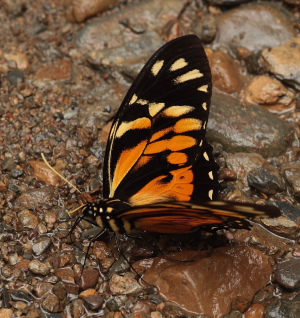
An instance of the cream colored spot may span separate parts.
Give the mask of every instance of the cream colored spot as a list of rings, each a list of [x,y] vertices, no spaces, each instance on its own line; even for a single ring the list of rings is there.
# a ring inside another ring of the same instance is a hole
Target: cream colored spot
[[[129,103],[130,105],[134,103],[135,103],[138,98],[137,95],[134,94],[131,99]]]
[[[178,117],[188,113],[194,110],[194,107],[185,105],[181,105],[183,106],[172,106],[168,108],[164,111],[164,115],[168,117]]]
[[[151,71],[154,76],[158,76],[157,75],[163,66],[164,62],[163,60],[159,60],[161,61],[157,61],[152,67]]]
[[[210,179],[213,180],[214,178],[213,179],[213,174],[211,170],[208,174]]]
[[[208,92],[208,85],[204,85],[200,87],[199,86],[198,91],[207,92]]]
[[[205,153],[204,151],[203,155],[206,161],[209,161],[209,157],[206,151]]]
[[[165,103],[150,103],[149,106],[149,112],[151,116],[152,117],[153,117],[165,107]]]
[[[130,122],[125,122],[121,123],[121,124],[117,130],[115,135],[117,139],[118,138],[122,137],[127,131],[134,129],[146,129],[151,127],[151,123],[150,119],[146,117],[141,117],[143,118],[139,118]]]
[[[203,144],[203,140],[201,140],[199,145],[201,148]]]
[[[206,126],[207,122],[204,122],[203,127],[204,131],[206,128]]]
[[[175,84],[183,83],[187,81],[197,79],[195,78],[200,78],[204,75],[197,69],[195,69],[193,70],[188,72],[180,76],[179,76],[174,80]]]
[[[188,65],[188,64],[184,58],[181,58],[177,60],[171,65],[170,70],[171,71],[175,71],[179,69],[183,68]]]
[[[140,99],[136,101],[138,102],[137,103],[141,105],[145,105],[149,103],[148,102],[147,100]]]
[[[213,196],[213,190],[210,190],[208,193],[209,198],[212,200]]]
[[[206,112],[207,108],[207,104],[204,102],[202,105],[203,108]]]

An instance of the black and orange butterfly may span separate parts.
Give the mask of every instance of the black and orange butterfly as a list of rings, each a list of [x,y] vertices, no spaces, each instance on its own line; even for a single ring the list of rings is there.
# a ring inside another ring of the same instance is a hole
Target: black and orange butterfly
[[[260,206],[252,204],[230,203],[216,200],[220,186],[218,182],[218,166],[212,155],[212,148],[205,139],[205,135],[212,89],[210,67],[203,47],[198,37],[194,35],[188,35],[176,39],[161,47],[148,61],[129,90],[115,117],[110,133],[105,154],[104,171],[103,199],[87,204],[83,209],[83,214],[76,223],[83,219],[92,220],[94,224],[118,233],[130,233],[134,228],[151,232],[184,234],[193,232],[203,226],[220,227],[231,226],[239,228],[249,226],[245,219],[256,217],[274,217],[280,214],[278,208],[271,206]]]

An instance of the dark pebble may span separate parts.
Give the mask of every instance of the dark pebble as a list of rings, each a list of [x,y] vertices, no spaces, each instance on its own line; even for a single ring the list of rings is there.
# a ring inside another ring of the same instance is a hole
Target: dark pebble
[[[269,194],[275,194],[283,191],[285,187],[280,175],[276,170],[275,168],[273,169],[268,169],[264,167],[260,167],[251,171],[250,172],[247,177],[247,179],[249,186],[254,188],[264,193]]]
[[[23,175],[24,173],[25,172],[19,169],[15,168],[11,170],[11,175],[13,178],[17,178]]]
[[[7,76],[8,81],[13,85],[16,86],[24,81],[24,73],[22,71],[18,70],[14,70],[10,72],[9,72]]]
[[[264,318],[299,318],[300,316],[300,302],[298,301],[295,302],[290,300],[282,300],[278,299],[275,301],[266,308]]]
[[[2,170],[6,170],[10,171],[15,168],[16,164],[13,158],[11,157],[9,157],[5,159],[4,160],[2,164]]]
[[[295,290],[300,288],[300,258],[291,258],[279,264],[278,265],[274,277],[277,282],[282,286],[287,289],[291,290]]]
[[[15,291],[11,293],[11,297],[13,301],[22,301],[27,303],[31,303],[33,301],[32,297],[28,294],[22,291]]]
[[[97,310],[101,308],[104,302],[104,298],[100,295],[91,295],[93,296],[88,296],[83,299],[83,301],[86,307],[91,310]]]

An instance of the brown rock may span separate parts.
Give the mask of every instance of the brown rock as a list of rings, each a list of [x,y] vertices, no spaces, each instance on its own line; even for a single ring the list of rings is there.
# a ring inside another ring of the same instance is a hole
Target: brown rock
[[[110,283],[110,285],[109,285],[111,293],[114,295],[130,294],[133,295],[138,293],[142,288],[134,278],[127,276],[123,276],[115,275],[111,278]]]
[[[272,73],[278,78],[288,83],[298,90],[300,89],[300,38],[296,37],[280,46],[270,49],[266,49],[262,51],[261,58],[261,63],[265,66],[266,70]]]
[[[193,260],[193,262],[175,262],[165,258],[156,258],[153,267],[147,271],[143,278],[150,283],[158,286],[161,295],[169,301],[173,301],[189,312],[197,314],[205,314],[215,317],[221,317],[230,312],[233,300],[238,296],[250,301],[258,290],[268,283],[272,270],[268,262],[268,258],[260,252],[251,248],[235,247],[233,248],[226,247],[216,249],[212,251],[190,252],[182,252],[171,256],[175,258],[183,260]]]
[[[246,103],[253,104],[257,104],[264,107],[268,110],[272,112],[285,112],[291,110],[295,108],[295,94],[291,91],[286,88],[282,83],[277,80],[267,76],[257,76],[252,79],[248,84],[244,90],[244,94],[243,98]]]
[[[39,161],[29,161],[29,163],[33,170],[33,175],[43,182],[47,184],[53,185],[57,185],[60,179],[59,175],[57,174],[49,168],[46,164],[46,163]]]
[[[68,16],[68,17],[71,22],[74,18],[76,22],[82,22],[87,18],[95,15],[113,7],[118,3],[118,0],[73,0],[71,6],[68,10],[68,11],[73,14]]]
[[[262,318],[264,317],[264,313],[265,307],[263,305],[259,304],[253,304],[244,314],[244,318]]]
[[[44,82],[55,82],[66,81],[71,79],[72,72],[71,67],[71,61],[69,60],[61,60],[51,65],[42,67],[36,72],[35,77],[34,76],[35,81],[34,83],[38,86],[44,85]]]
[[[239,91],[242,86],[242,79],[241,75],[239,71],[239,66],[236,60],[235,60],[228,54],[221,51],[217,51],[207,50],[207,54],[209,61],[211,69],[213,86],[226,93],[230,94]]]

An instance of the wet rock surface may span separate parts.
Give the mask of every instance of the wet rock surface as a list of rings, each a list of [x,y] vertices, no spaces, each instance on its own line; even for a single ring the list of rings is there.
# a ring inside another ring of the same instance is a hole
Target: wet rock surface
[[[240,0],[220,0],[201,3],[194,1],[100,1],[65,1],[63,6],[58,2],[4,0],[0,6],[1,31],[0,47],[0,317],[28,318],[53,317],[158,318],[191,317],[268,317],[299,318],[300,205],[299,200],[299,49],[297,0],[288,0],[289,5],[258,3],[240,5]],[[253,221],[251,230],[220,231],[216,233],[202,232],[189,237],[149,236],[142,240],[118,236],[106,232],[93,246],[88,245],[96,232],[89,222],[82,220],[71,235],[67,236],[75,220],[66,211],[73,211],[85,201],[78,192],[55,174],[41,159],[41,152],[57,171],[89,197],[91,192],[96,197],[101,193],[103,160],[110,124],[129,86],[147,59],[166,41],[187,33],[195,33],[202,38],[210,60],[215,88],[208,126],[208,137],[220,166],[221,198],[227,200],[277,205],[283,213],[280,218]],[[168,252],[192,251],[202,256],[194,262],[183,263],[165,258]],[[141,276],[145,270],[161,291],[159,296],[156,287],[141,281],[126,260],[127,258]],[[187,286],[204,296],[196,302],[186,290]],[[196,303],[197,314],[188,314],[187,309],[193,310]],[[163,253],[160,264],[154,257]]]

